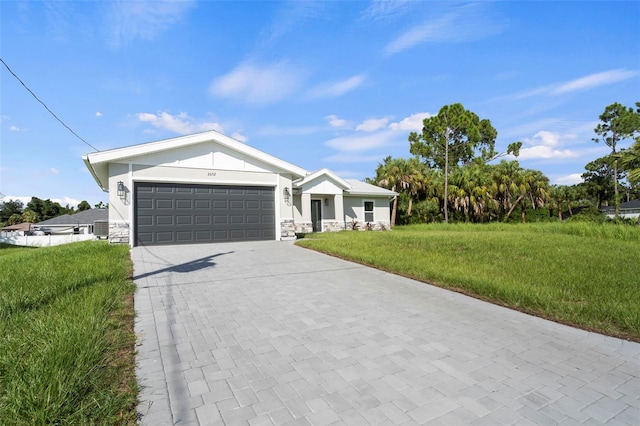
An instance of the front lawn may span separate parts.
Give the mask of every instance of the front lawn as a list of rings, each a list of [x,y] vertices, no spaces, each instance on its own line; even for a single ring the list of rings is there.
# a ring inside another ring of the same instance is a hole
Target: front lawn
[[[443,224],[396,227],[390,232],[349,231],[337,233],[312,234],[296,243],[300,245],[471,295],[475,297],[567,324],[613,336],[640,341],[640,228],[622,225],[573,223],[496,225]]]
[[[45,248],[20,248],[0,245],[0,375],[0,425],[84,424],[136,425],[137,385],[135,379],[133,316],[133,285],[130,279],[132,268],[128,246],[93,241]]]

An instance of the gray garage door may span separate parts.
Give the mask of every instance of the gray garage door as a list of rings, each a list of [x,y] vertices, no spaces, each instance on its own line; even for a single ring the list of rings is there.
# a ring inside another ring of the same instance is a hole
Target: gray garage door
[[[186,244],[237,241],[275,240],[275,214],[274,191],[273,187],[243,186],[223,186],[141,182],[134,185],[135,237],[135,245]]]

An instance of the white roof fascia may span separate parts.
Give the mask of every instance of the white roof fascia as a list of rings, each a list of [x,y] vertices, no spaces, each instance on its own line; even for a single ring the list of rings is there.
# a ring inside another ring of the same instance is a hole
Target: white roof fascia
[[[97,175],[94,166],[98,164],[119,161],[158,152],[165,151],[211,141],[275,167],[290,173],[295,176],[303,177],[309,174],[306,170],[243,143],[213,130],[210,131],[153,142],[146,143],[87,154],[83,156],[83,160],[102,189],[108,191],[108,182],[102,183]]]
[[[353,181],[354,185],[351,185],[351,189],[346,191],[345,196],[358,196],[381,197],[395,198],[398,194],[397,192],[363,182],[359,181]],[[373,188],[370,190],[367,188],[369,187]]]
[[[306,184],[312,181],[321,176],[325,175],[335,182],[338,186],[342,187],[343,190],[347,190],[351,188],[351,185],[341,178],[339,177],[329,170],[325,168],[322,169],[307,175],[303,178],[293,182],[293,187],[301,187]]]
[[[82,158],[86,166],[89,170],[92,176],[98,185],[103,191],[108,192],[108,175],[107,177],[107,181],[104,183],[100,180],[95,170],[88,157],[88,155],[83,155]]]

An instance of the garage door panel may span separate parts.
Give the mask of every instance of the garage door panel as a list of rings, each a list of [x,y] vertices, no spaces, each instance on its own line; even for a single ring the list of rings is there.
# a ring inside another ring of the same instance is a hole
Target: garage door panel
[[[177,199],[176,202],[176,208],[181,209],[189,209],[189,210],[193,208],[193,200],[189,199]]]
[[[174,241],[174,233],[170,231],[166,231],[168,232],[155,232],[156,242],[161,243],[170,243]]]
[[[173,200],[171,199],[158,199],[155,201],[155,205],[156,209],[173,209],[174,207]]]
[[[216,240],[228,240],[229,238],[229,232],[226,230],[217,230],[213,232],[213,239]]]
[[[146,209],[151,209],[153,206],[153,200],[151,199],[143,198],[139,198],[137,203],[139,208]]]
[[[176,240],[179,242],[189,242],[194,239],[193,238],[193,233],[190,231],[177,231],[176,234]]]
[[[214,224],[219,225],[228,224],[229,222],[229,220],[228,216],[216,215],[218,216],[213,216],[214,222]]]
[[[202,199],[199,199],[195,200],[195,208],[198,209],[210,209],[211,207],[211,200],[207,199],[206,200]]]
[[[137,245],[176,244],[253,240],[275,240],[275,214],[274,191],[273,187],[247,187],[157,183],[136,183],[134,188],[135,240]]]
[[[198,225],[210,225],[211,223],[211,216],[198,215],[194,217],[195,219],[195,224]]]
[[[156,217],[156,225],[161,226],[173,225],[173,216],[165,215],[159,215],[157,216]]]
[[[193,223],[193,217],[190,215],[177,215],[176,218],[176,224],[179,225],[192,225]]]

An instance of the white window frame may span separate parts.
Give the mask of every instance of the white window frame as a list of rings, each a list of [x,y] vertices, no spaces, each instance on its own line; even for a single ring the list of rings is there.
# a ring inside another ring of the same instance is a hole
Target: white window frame
[[[373,200],[363,200],[363,219],[365,223],[375,223],[375,201]],[[372,206],[372,210],[368,211],[366,209],[366,204],[371,202]],[[368,221],[367,218],[367,213],[371,213],[372,219],[373,220]]]

